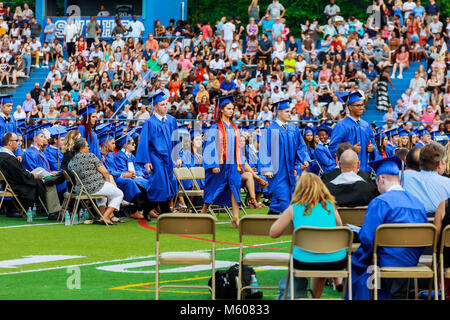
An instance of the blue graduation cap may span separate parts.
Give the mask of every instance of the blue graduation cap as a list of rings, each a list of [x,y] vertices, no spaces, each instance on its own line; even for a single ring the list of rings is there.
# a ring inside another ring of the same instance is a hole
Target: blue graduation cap
[[[398,132],[399,137],[409,136],[409,132],[406,130],[402,128],[402,130],[401,128]]]
[[[12,96],[14,96],[10,94],[6,94],[4,95],[0,95],[0,104],[13,104]]]
[[[181,136],[189,136],[189,131],[187,127],[187,125],[183,125],[178,127],[178,134]]]
[[[99,144],[101,144],[106,141],[113,139],[114,139],[114,136],[107,132],[104,133],[99,135],[98,138]]]
[[[190,135],[191,139],[192,139],[196,137],[202,137],[202,133],[197,130],[192,130],[190,133]]]
[[[408,136],[410,137],[414,135],[417,135],[417,131],[415,130],[411,130],[410,132],[409,130]]]
[[[123,145],[127,142],[134,139],[128,134],[125,134],[116,139],[116,145],[118,148],[122,148]]]
[[[309,132],[313,134],[313,136],[315,132],[314,129],[309,126],[305,126],[303,130],[303,136],[307,134]]]
[[[382,174],[393,175],[399,175],[400,171],[402,167],[402,161],[398,156],[394,156],[392,157],[386,158],[370,162],[369,161],[369,166],[373,168],[373,169],[376,173],[376,177]]]
[[[29,140],[33,140],[32,139],[40,134],[44,134],[44,132],[41,128],[40,126],[33,126],[35,127],[30,127],[26,134],[25,133],[25,138]]]
[[[225,104],[234,102],[234,97],[231,95],[227,95],[229,96],[222,96],[217,98],[217,103],[214,112],[214,118],[216,121],[217,117],[219,108],[222,108]]]
[[[291,108],[290,102],[292,101],[289,99],[286,100],[282,100],[277,102],[273,104],[274,108],[274,113],[276,114],[278,110],[284,110],[290,108]]]
[[[430,135],[429,131],[426,129],[421,129],[418,133],[419,137],[421,137],[428,134],[429,135]]]
[[[149,103],[153,105],[153,106],[157,104],[159,102],[166,100],[166,98],[164,92],[161,91],[148,98]]]
[[[340,97],[338,96],[339,101],[346,104],[349,105],[353,104],[355,102],[362,101],[363,99],[363,97],[359,91],[355,91],[355,92],[350,93],[340,96]]]
[[[377,140],[381,142],[386,136],[387,138],[387,135],[383,132],[378,133],[375,137],[376,139]]]
[[[125,127],[127,126],[123,123],[121,123],[114,128],[114,133],[116,137],[122,134],[123,134],[123,129],[127,128]]]
[[[63,137],[67,134],[67,130],[62,126],[57,125],[59,126],[54,126],[48,129],[49,133],[50,131],[50,135],[52,138],[56,138]]]
[[[25,120],[27,119],[20,119],[16,121],[16,124],[17,128],[26,128],[26,125],[27,127]]]
[[[91,104],[83,108],[78,111],[78,114],[84,116],[88,116],[90,114],[95,113],[97,112],[95,108],[95,104]]]
[[[110,123],[106,123],[104,124],[100,124],[96,126],[95,131],[98,135],[100,135],[111,130],[112,124]]]
[[[388,137],[391,138],[396,135],[398,135],[398,132],[396,128],[389,130],[385,132]]]
[[[322,124],[322,125],[319,126],[316,131],[318,133],[320,131],[326,131],[329,137],[330,135],[331,137],[331,133],[332,129],[327,125]]]

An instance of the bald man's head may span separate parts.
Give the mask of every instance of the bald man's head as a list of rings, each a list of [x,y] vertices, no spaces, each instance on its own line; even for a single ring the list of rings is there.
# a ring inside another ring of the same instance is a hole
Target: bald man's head
[[[360,165],[359,159],[357,154],[354,150],[349,149],[345,151],[344,151],[340,157],[339,160],[339,166],[341,170],[341,172],[352,172],[358,173]]]

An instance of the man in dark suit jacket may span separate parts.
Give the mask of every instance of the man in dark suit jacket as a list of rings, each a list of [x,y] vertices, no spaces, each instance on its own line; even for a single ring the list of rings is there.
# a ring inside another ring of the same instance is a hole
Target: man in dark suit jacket
[[[322,181],[326,184],[337,178],[342,172],[339,166],[339,161],[340,157],[344,151],[350,149],[354,151],[355,151],[353,145],[348,142],[342,142],[338,147],[336,151],[336,162],[338,165],[338,167],[334,168],[333,170],[329,171],[322,176]],[[361,170],[357,170],[357,174],[361,177],[367,182],[372,182],[371,176],[368,172]]]
[[[28,207],[32,206],[34,202],[38,203],[38,196],[45,201],[45,186],[43,181],[39,179],[38,174],[33,174],[27,171],[19,160],[15,157],[14,152],[19,146],[18,138],[16,134],[12,132],[8,132],[3,135],[2,142],[2,147],[0,150],[0,169],[13,190],[26,210]]]
[[[344,151],[340,157],[339,166],[342,173],[330,182],[326,183],[326,185],[330,192],[335,198],[337,205],[345,207],[366,206],[369,204],[372,199],[379,195],[376,185],[374,183],[365,181],[362,177],[357,174],[359,167],[359,161],[357,153],[350,149]]]

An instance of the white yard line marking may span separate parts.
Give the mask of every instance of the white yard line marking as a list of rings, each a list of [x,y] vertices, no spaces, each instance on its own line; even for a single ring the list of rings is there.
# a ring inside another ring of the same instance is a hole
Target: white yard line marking
[[[46,268],[31,270],[24,270],[26,271],[0,273],[0,275],[7,275],[27,273],[33,272],[48,271],[68,268],[72,267],[91,266],[89,265],[103,264],[115,262],[122,262],[132,260],[137,260],[141,259],[152,258],[156,255],[149,255],[147,256],[136,257],[132,257],[121,259],[106,261],[93,262],[84,264],[77,264],[65,266]],[[276,242],[259,244],[255,244],[255,246],[264,246],[278,244],[286,243],[290,243],[292,241],[279,241],[281,242]],[[238,250],[240,246],[235,246],[228,248],[221,248],[215,250],[217,251],[234,250]],[[197,252],[206,251],[210,251],[208,250],[192,250]]]
[[[20,225],[10,226],[0,227],[0,229],[7,229],[11,228],[28,227],[41,226],[52,225],[57,225],[60,223],[46,223],[44,224],[32,224]]]

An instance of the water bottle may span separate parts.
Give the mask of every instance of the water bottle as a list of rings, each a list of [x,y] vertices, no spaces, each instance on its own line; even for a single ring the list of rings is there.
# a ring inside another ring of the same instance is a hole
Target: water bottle
[[[33,218],[36,217],[37,210],[36,205],[34,205],[32,210],[32,214]]]
[[[250,286],[255,287],[259,286],[257,279],[254,273],[253,275],[252,273],[251,277],[251,281]],[[251,289],[251,294],[256,294],[258,291],[258,289],[254,288]]]
[[[74,213],[74,220],[73,224],[79,224],[79,214],[78,213]]]
[[[32,223],[33,219],[33,214],[31,208],[31,206],[28,210],[27,215],[27,223]]]
[[[70,226],[70,224],[71,224],[69,211],[67,210],[65,214],[65,224],[66,226]]]
[[[80,217],[79,222],[80,224],[84,223],[85,219],[84,211],[83,208],[80,212],[79,217]]]
[[[90,220],[90,216],[87,210],[88,209],[84,209],[83,213],[84,217],[84,221]]]

